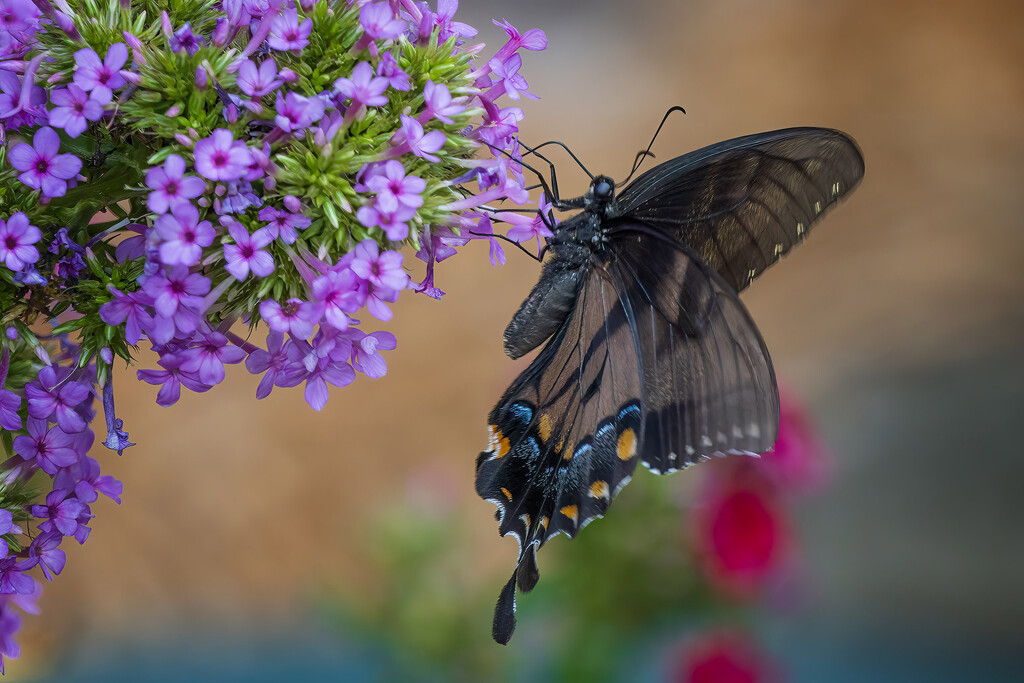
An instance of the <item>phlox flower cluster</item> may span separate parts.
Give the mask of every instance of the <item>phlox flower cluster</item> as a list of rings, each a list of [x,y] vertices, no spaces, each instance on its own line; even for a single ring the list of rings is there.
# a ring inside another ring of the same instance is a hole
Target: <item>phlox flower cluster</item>
[[[405,290],[440,299],[435,267],[471,239],[487,239],[493,263],[505,261],[494,225],[509,226],[508,240],[525,242],[550,235],[543,201],[523,215],[495,209],[501,202],[529,205],[520,163],[517,100],[533,97],[522,74],[523,53],[546,48],[545,33],[495,21],[507,41],[489,56],[472,27],[455,19],[458,1],[370,0],[225,0],[221,3],[181,3],[153,17],[151,2],[82,0],[0,0],[0,371],[0,418],[7,455],[0,476],[0,660],[19,654],[13,636],[21,622],[12,605],[31,611],[43,577],[49,581],[63,570],[67,538],[84,544],[99,493],[119,502],[122,488],[90,455],[98,402],[104,415],[103,445],[120,453],[131,444],[114,407],[114,358],[133,362],[140,344],[153,348],[157,364],[136,370],[162,407],[176,403],[183,388],[205,393],[225,379],[227,365],[241,365],[261,378],[257,399],[279,388],[303,386],[305,401],[318,411],[328,402],[328,389],[387,374],[385,355],[398,341],[380,326],[392,319],[392,305]],[[412,279],[405,248],[425,264],[423,279]]]

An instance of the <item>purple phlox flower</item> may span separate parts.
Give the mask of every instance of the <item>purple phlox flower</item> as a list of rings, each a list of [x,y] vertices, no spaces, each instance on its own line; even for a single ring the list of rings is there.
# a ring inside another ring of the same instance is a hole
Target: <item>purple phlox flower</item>
[[[0,508],[0,535],[15,534],[21,534],[22,530],[19,526],[13,523],[13,515],[9,510]],[[6,540],[0,538],[0,558],[6,558],[9,553],[9,548]]]
[[[37,130],[33,138],[33,144],[21,143],[10,150],[9,159],[12,165],[22,172],[18,177],[24,184],[35,190],[40,190],[45,197],[59,197],[66,193],[68,179],[74,178],[81,169],[82,161],[72,154],[59,154],[59,135],[51,128],[47,126]]]
[[[379,210],[386,212],[394,212],[403,206],[414,210],[423,205],[422,193],[426,187],[426,181],[416,176],[406,176],[404,167],[399,161],[390,160],[376,167],[364,177],[365,186],[372,192],[376,193],[376,203]]]
[[[471,26],[462,22],[452,21],[458,8],[458,0],[437,0],[437,12],[431,15],[432,24],[439,29],[438,44],[446,42],[453,35],[457,35],[456,45],[460,45],[464,39],[472,38],[477,34],[477,30]]]
[[[453,101],[450,92],[444,84],[436,84],[428,79],[424,87],[424,94],[426,109],[416,119],[423,125],[432,117],[448,124],[454,123],[450,117],[462,113],[465,109],[464,102],[466,98],[460,97]]]
[[[0,560],[0,594],[27,594],[35,592],[35,581],[29,576],[25,572],[37,563],[34,559],[19,560],[13,556]]]
[[[96,52],[90,48],[82,48],[74,54],[76,66],[74,77],[74,82],[85,91],[90,92],[93,99],[100,104],[106,104],[113,99],[113,90],[123,86],[126,82],[120,71],[127,60],[128,54],[128,49],[122,42],[111,44],[102,63]]]
[[[312,297],[323,306],[323,318],[330,326],[339,331],[347,329],[351,321],[348,314],[354,313],[365,304],[366,297],[366,284],[347,266],[332,269],[312,282]]]
[[[510,40],[496,53],[495,58],[503,60],[516,51],[522,49],[537,51],[547,49],[547,37],[541,29],[531,29],[522,34],[504,18],[501,22],[493,20],[494,24],[504,29]]]
[[[435,162],[440,160],[431,154],[441,149],[447,139],[444,131],[434,130],[425,134],[423,126],[411,116],[401,115],[401,128],[396,132],[391,141],[392,147],[388,154],[392,158],[407,153]]]
[[[390,4],[383,2],[370,2],[363,5],[360,10],[359,21],[364,30],[365,35],[357,45],[355,49],[365,49],[371,41],[396,39],[404,33],[407,26],[405,21],[397,17]]]
[[[205,309],[203,298],[210,290],[210,280],[198,273],[190,273],[186,266],[174,266],[165,273],[158,273],[147,277],[143,285],[143,291],[153,299],[156,312],[151,328],[147,331],[151,339],[158,344],[164,344],[174,337],[176,331],[189,337],[199,325],[200,312]]]
[[[195,54],[206,41],[202,36],[198,36],[192,32],[190,22],[186,22],[183,26],[173,33],[170,39],[170,45],[173,53],[185,49],[190,56]]]
[[[54,106],[49,113],[49,124],[54,127],[63,128],[70,138],[75,138],[85,131],[89,121],[95,121],[101,118],[104,111],[103,106],[84,90],[75,83],[71,83],[65,88],[53,91],[51,95],[51,102]]]
[[[278,91],[275,107],[277,112],[275,119],[276,125],[286,132],[298,131],[308,127],[323,117],[326,109],[326,104],[323,99],[315,96],[311,97],[306,97],[290,91],[284,96]]]
[[[21,397],[10,390],[6,389],[0,389],[0,427],[9,431],[16,431],[22,429],[22,422],[20,417],[17,412],[21,404]]]
[[[512,138],[519,132],[518,124],[524,117],[522,109],[515,107],[509,107],[500,110],[494,107],[494,116],[485,117],[484,123],[474,130],[477,137],[492,146],[504,149]],[[487,112],[488,107],[484,106]]]
[[[274,300],[268,299],[260,303],[259,310],[260,314],[272,330],[290,334],[299,339],[306,339],[312,336],[315,326],[321,318],[321,307],[313,302],[306,302],[296,298],[289,298],[283,305]]]
[[[225,377],[224,365],[239,363],[245,358],[246,354],[241,348],[229,344],[226,336],[216,331],[199,335],[199,342],[181,353],[184,359],[180,367],[185,372],[193,373],[202,384],[215,385],[223,381]]]
[[[155,231],[162,241],[159,248],[160,259],[163,264],[190,266],[196,264],[202,257],[202,248],[212,245],[216,232],[209,221],[199,221],[199,213],[195,206],[186,201],[176,203],[171,209],[171,213],[158,216],[154,224]]]
[[[305,47],[308,43],[308,38],[312,29],[312,20],[308,18],[303,19],[300,23],[296,9],[287,9],[280,15],[271,19],[270,32],[267,42],[270,48],[281,51],[293,50],[298,51]]]
[[[524,243],[536,237],[538,256],[542,250],[541,238],[550,238],[553,234],[544,222],[542,216],[551,216],[551,205],[542,194],[538,201],[539,212],[531,218],[521,214],[507,213],[502,213],[502,220],[513,224],[505,233],[508,238],[520,243]]]
[[[270,236],[275,239],[279,237],[284,244],[293,244],[297,239],[298,235],[297,230],[307,228],[311,223],[311,219],[299,213],[293,213],[268,206],[262,209],[258,215],[259,219],[268,222],[262,229],[267,231]]]
[[[409,75],[399,67],[397,61],[390,52],[386,52],[381,58],[376,71],[377,76],[385,79],[389,87],[401,91],[406,91],[410,90],[411,86]]]
[[[100,492],[120,504],[120,497],[123,491],[123,484],[109,475],[101,475],[99,463],[94,459],[83,454],[77,463],[61,469],[53,480],[53,489],[74,490],[74,495],[82,502],[87,504],[95,502]]]
[[[70,280],[76,279],[78,275],[86,266],[84,259],[85,249],[72,240],[68,235],[69,231],[67,227],[60,227],[47,250],[53,254],[61,254],[60,258],[54,263],[53,270],[57,279]]]
[[[29,557],[35,560],[46,578],[52,581],[54,576],[60,574],[66,563],[66,553],[58,547],[63,540],[63,536],[58,530],[52,529],[37,536],[32,542],[29,548]]]
[[[147,329],[152,325],[153,319],[146,307],[152,301],[146,295],[140,292],[125,294],[113,287],[113,285],[108,285],[108,290],[115,298],[103,304],[100,308],[100,317],[106,324],[115,326],[126,322],[126,340],[133,345],[137,344],[142,335],[142,330]]]
[[[32,516],[44,520],[37,525],[41,531],[57,530],[64,536],[74,536],[78,531],[80,517],[84,515],[91,517],[87,506],[76,498],[69,495],[70,491],[60,490],[54,490],[47,494],[44,505],[33,505],[30,509]]]
[[[341,388],[355,380],[355,372],[349,363],[344,360],[337,360],[328,356],[320,356],[305,376],[306,384],[304,395],[307,404],[315,410],[320,411],[326,404],[329,397],[327,383]],[[289,346],[289,356],[293,363],[298,363],[308,358],[316,358],[316,354],[307,353],[309,344],[304,344],[306,350],[296,344]]]
[[[244,179],[238,179],[219,184],[215,188],[215,196],[213,204],[214,211],[221,216],[226,216],[233,213],[244,213],[251,207],[259,207],[262,203],[262,199],[256,195],[250,182]]]
[[[31,0],[0,0],[0,33],[6,33],[21,43],[28,44],[40,27],[40,12]]]
[[[139,223],[131,223],[123,227],[126,233],[133,233],[123,239],[119,242],[115,248],[115,257],[118,263],[124,263],[129,260],[143,256],[145,252],[147,226]]]
[[[348,333],[352,336],[352,364],[355,369],[372,378],[379,378],[384,376],[387,371],[386,362],[379,352],[383,350],[392,350],[396,348],[397,342],[393,334],[384,331],[380,331],[367,334],[353,327]]]
[[[258,98],[268,94],[280,86],[283,82],[278,76],[278,71],[276,63],[272,57],[268,56],[258,67],[252,60],[246,59],[239,68],[237,76],[237,82],[241,90],[251,97]]]
[[[35,83],[34,78],[36,70],[43,58],[41,54],[29,62],[22,77],[5,70],[0,71],[0,117],[3,121],[3,128],[10,130],[16,130],[24,126],[45,123],[48,115],[46,111],[46,91]],[[4,33],[0,32],[0,54],[3,54]],[[4,131],[0,128],[0,142],[4,141]]]
[[[494,236],[493,226],[489,217],[485,214],[474,227],[471,233],[471,239],[486,239],[489,244],[489,254],[492,265],[504,265],[506,261],[506,257],[501,244]]]
[[[273,177],[276,173],[276,168],[271,161],[270,156],[271,149],[269,144],[265,142],[263,149],[249,148],[252,159],[243,178],[251,183],[262,179],[267,189],[272,189],[274,181]],[[259,204],[253,206],[262,204],[262,199]]]
[[[424,280],[415,286],[415,290],[436,299],[440,299],[445,293],[434,285],[435,264],[456,254],[455,246],[461,246],[467,243],[468,239],[455,237],[447,227],[441,226],[433,226],[421,231],[420,240],[421,247],[415,256],[426,263],[426,274]]]
[[[39,468],[51,475],[56,474],[58,468],[70,465],[77,461],[78,455],[73,446],[74,438],[56,426],[49,428],[46,420],[29,417],[26,427],[29,433],[15,437],[13,445],[14,451],[27,461],[34,461]]]
[[[380,255],[377,243],[369,239],[360,242],[352,252],[353,256],[350,266],[353,272],[367,283],[367,293],[366,306],[371,315],[383,321],[390,320],[392,313],[385,304],[396,301],[400,292],[408,286],[409,278],[402,266],[403,255],[397,251],[386,251]]]
[[[69,380],[69,372],[57,373],[53,366],[45,366],[39,372],[37,381],[30,382],[25,387],[30,417],[45,420],[56,414],[56,421],[64,432],[72,434],[82,431],[86,427],[86,423],[78,409],[80,404],[87,400],[91,394],[87,383]]]
[[[245,175],[252,160],[252,155],[244,142],[235,140],[231,131],[227,129],[216,129],[210,136],[195,143],[194,156],[196,172],[213,181],[227,181],[237,179]]]
[[[9,270],[18,271],[28,265],[35,263],[39,258],[39,252],[35,245],[41,238],[41,232],[38,227],[30,224],[27,216],[21,211],[11,216],[5,221],[0,219],[0,258]]]
[[[164,369],[160,370],[150,369],[141,369],[137,371],[137,378],[153,385],[160,385],[156,401],[159,406],[166,407],[172,405],[180,399],[180,389],[182,385],[195,392],[202,393],[213,387],[202,383],[190,373],[181,370],[180,365],[187,359],[177,354],[169,354],[162,357],[158,362]]]
[[[162,167],[152,167],[146,171],[146,184],[152,190],[147,197],[147,205],[150,210],[159,214],[165,213],[178,204],[187,203],[191,200],[202,195],[206,188],[205,182],[201,178],[191,175],[185,176],[186,165],[184,159],[176,154],[171,154],[166,158]]]
[[[225,269],[238,280],[244,280],[250,272],[257,277],[264,277],[273,272],[275,267],[273,257],[262,248],[270,244],[274,238],[269,230],[262,228],[251,234],[240,222],[230,220],[226,222],[229,234],[234,243],[224,242]]]
[[[30,264],[25,266],[14,274],[12,278],[13,282],[20,285],[33,286],[47,284],[48,280],[40,274],[34,265]]]
[[[256,395],[258,399],[264,398],[270,394],[274,386],[287,387],[295,386],[301,382],[306,373],[304,368],[296,368],[289,358],[287,347],[291,344],[281,332],[271,331],[267,338],[267,350],[257,348],[248,355],[245,364],[248,371],[252,374],[265,373],[257,389]]]
[[[20,655],[20,647],[14,639],[15,634],[20,631],[21,621],[20,616],[5,604],[0,604],[0,674],[5,673],[4,658],[17,659]]]
[[[498,80],[494,82],[494,86],[488,94],[495,98],[499,95],[502,90],[512,99],[518,100],[521,95],[531,99],[539,99],[534,94],[527,92],[528,84],[524,77],[518,73],[522,65],[522,57],[518,54],[514,54],[504,60],[493,58],[487,63],[492,73]]]
[[[125,448],[136,445],[128,440],[128,434],[123,428],[123,420],[116,417],[113,387],[113,376],[109,375],[102,389],[102,399],[107,435],[103,445],[109,449],[117,451],[118,455],[122,455]],[[78,449],[80,453],[86,453],[91,445],[91,437],[90,442],[86,447]]]
[[[351,78],[342,77],[336,80],[334,85],[339,91],[341,100],[352,100],[345,115],[345,120],[362,119],[365,115],[367,106],[381,106],[387,104],[388,98],[383,94],[388,86],[388,81],[382,77],[375,77],[372,67],[369,62],[361,62],[354,67]]]

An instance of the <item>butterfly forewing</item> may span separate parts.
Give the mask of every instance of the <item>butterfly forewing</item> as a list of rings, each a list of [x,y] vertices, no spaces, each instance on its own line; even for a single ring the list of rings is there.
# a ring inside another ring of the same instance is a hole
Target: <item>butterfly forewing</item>
[[[838,131],[820,128],[793,128],[732,139],[692,152],[655,167],[638,178],[619,195],[619,210],[624,220],[641,220],[691,247],[697,255],[720,274],[737,292],[804,238],[822,213],[858,185],[864,173],[863,159],[853,139]]]

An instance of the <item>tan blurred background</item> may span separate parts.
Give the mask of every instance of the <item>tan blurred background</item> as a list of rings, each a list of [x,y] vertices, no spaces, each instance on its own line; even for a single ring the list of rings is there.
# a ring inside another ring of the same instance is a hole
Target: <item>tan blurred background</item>
[[[661,160],[721,139],[798,124],[840,128],[858,139],[867,163],[865,182],[797,251],[755,284],[744,298],[769,344],[782,382],[806,401],[835,453],[831,491],[804,510],[807,573],[814,590],[808,614],[793,620],[843,630],[884,624],[925,642],[976,638],[991,644],[1019,642],[1024,635],[1024,506],[1020,427],[1024,417],[1024,276],[1024,190],[1024,45],[1020,2],[753,0],[500,3],[464,1],[458,17],[477,27],[492,52],[504,36],[488,20],[505,16],[519,28],[544,27],[550,49],[524,55],[523,72],[540,101],[525,101],[524,140],[562,139],[591,168],[621,178],[669,105],[682,104],[689,114],[669,122],[654,148]],[[443,301],[404,295],[387,326],[400,340],[385,378],[335,390],[321,414],[308,409],[298,388],[255,401],[256,379],[237,366],[223,385],[164,410],[154,405],[155,390],[126,371],[116,377],[119,410],[136,446],[119,459],[105,451],[94,454],[126,486],[122,506],[100,500],[92,536],[84,548],[68,547],[68,569],[45,591],[40,617],[28,618],[23,658],[7,665],[14,677],[44,675],[81,662],[98,642],[109,649],[196,628],[272,633],[302,625],[318,594],[372,584],[358,548],[373,511],[419,496],[455,507],[468,521],[467,575],[508,565],[513,543],[496,536],[490,508],[473,494],[473,460],[485,441],[487,412],[519,367],[501,354],[501,331],[537,276],[537,265],[515,252],[503,268],[491,267],[482,244],[437,268]],[[558,177],[564,196],[585,190],[585,177],[565,159]]]

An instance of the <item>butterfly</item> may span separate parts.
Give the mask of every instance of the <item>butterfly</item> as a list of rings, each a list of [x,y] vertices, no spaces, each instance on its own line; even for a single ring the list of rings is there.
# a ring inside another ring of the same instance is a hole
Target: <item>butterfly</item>
[[[775,444],[779,421],[778,391],[768,348],[737,294],[805,237],[821,216],[859,184],[865,168],[857,143],[840,131],[804,126],[751,135],[713,144],[651,168],[620,191],[609,176],[594,175],[585,196],[551,202],[555,209],[580,211],[554,226],[539,279],[504,331],[504,352],[514,360],[544,344],[532,362],[511,384],[489,415],[489,443],[476,462],[476,493],[495,504],[500,535],[513,534],[520,544],[515,570],[496,602],[492,636],[505,645],[514,632],[516,591],[529,592],[539,579],[536,551],[559,532],[573,538],[585,525],[604,514],[640,462],[657,475],[673,472],[718,455],[763,453]]]

